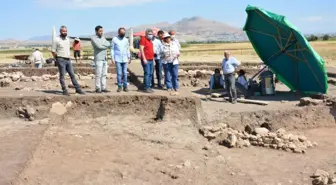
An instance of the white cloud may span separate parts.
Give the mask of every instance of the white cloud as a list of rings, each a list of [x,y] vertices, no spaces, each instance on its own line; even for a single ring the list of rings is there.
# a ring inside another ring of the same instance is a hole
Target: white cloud
[[[324,21],[324,18],[321,16],[308,16],[310,17],[306,17],[301,19],[302,21],[311,22],[320,22]]]
[[[102,7],[117,7],[131,5],[137,5],[152,2],[163,1],[161,0],[55,0],[35,0],[35,3],[42,6],[55,7],[59,8],[76,9],[77,9],[97,8]]]

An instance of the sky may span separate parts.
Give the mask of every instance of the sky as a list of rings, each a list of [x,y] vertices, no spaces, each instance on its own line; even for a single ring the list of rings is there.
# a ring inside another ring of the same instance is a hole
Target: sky
[[[5,39],[18,39],[22,40],[37,36],[51,35],[53,25],[58,29],[62,25],[68,26],[68,34],[73,36],[93,34],[95,26],[102,25],[105,31],[115,31],[120,27],[129,27],[166,21],[173,23],[187,17],[199,16],[208,19],[223,22],[236,27],[242,28],[245,22],[246,16],[245,9],[248,4],[261,7],[275,13],[284,15],[297,27],[304,33],[336,32],[336,0],[279,0],[275,1],[269,0],[237,0],[233,1],[221,0],[11,0],[2,2],[0,8],[0,21],[2,24],[0,31],[0,40]]]

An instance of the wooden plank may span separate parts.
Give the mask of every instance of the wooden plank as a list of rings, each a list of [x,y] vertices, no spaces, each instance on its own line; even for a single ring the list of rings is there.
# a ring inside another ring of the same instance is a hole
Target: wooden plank
[[[270,103],[266,101],[257,100],[243,99],[239,98],[238,97],[237,102],[242,103],[252,104],[263,105],[267,105]],[[227,97],[223,98],[226,100],[229,100],[229,98]]]
[[[215,93],[211,93],[211,97],[216,98],[223,97],[228,94],[225,92],[219,92],[217,93],[216,91]]]

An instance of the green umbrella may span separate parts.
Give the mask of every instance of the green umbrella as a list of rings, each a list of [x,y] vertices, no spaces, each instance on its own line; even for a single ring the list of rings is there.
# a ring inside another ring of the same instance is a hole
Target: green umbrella
[[[247,16],[248,14],[244,30],[258,55],[269,68],[276,74],[278,79],[288,86],[292,90],[304,93],[326,93],[328,88],[327,77],[324,60],[317,54],[306,39],[297,28],[294,27],[284,16],[273,13],[257,7],[249,6],[246,8]]]

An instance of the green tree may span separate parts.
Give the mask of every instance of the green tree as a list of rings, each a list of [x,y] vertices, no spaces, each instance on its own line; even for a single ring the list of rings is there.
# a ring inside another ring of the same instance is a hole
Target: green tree
[[[326,34],[321,38],[326,41],[327,40],[329,40],[330,36],[327,34]]]

